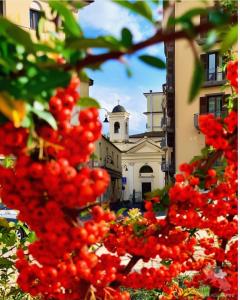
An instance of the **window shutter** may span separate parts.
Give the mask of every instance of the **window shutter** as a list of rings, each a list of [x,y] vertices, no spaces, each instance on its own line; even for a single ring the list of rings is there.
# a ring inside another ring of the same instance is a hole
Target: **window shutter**
[[[167,146],[169,147],[173,147],[174,145],[174,136],[172,132],[168,132],[167,135]]]
[[[207,74],[208,64],[207,60],[208,56],[207,54],[201,54],[200,57],[200,59],[203,65],[204,71],[204,79],[207,80]]]
[[[200,114],[204,114],[208,113],[208,104],[207,97],[200,97]]]
[[[209,20],[208,14],[203,14],[205,15],[200,15],[200,25],[201,25],[208,22],[208,18]],[[200,36],[200,38],[205,38],[206,37],[206,33],[201,33]]]

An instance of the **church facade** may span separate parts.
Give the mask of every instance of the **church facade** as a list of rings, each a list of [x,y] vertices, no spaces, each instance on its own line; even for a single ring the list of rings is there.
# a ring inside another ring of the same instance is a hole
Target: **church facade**
[[[161,149],[160,144],[161,140],[164,136],[161,126],[161,121],[163,117],[162,103],[164,96],[162,92],[154,92],[150,91],[149,93],[143,93],[147,101],[147,111],[143,113],[147,116],[146,132],[132,135],[129,135],[129,121],[130,115],[123,106],[119,105],[115,106],[109,116],[109,133],[110,141],[122,151],[122,195],[121,200],[125,201],[129,200],[134,202],[142,202],[144,198],[144,194],[164,186],[164,174],[161,170],[161,164],[165,157],[165,152]]]

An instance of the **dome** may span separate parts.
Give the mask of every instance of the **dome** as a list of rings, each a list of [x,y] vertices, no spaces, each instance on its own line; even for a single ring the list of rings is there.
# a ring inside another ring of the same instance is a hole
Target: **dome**
[[[126,112],[125,108],[123,106],[119,105],[118,105],[114,107],[112,111],[112,113],[125,112]]]

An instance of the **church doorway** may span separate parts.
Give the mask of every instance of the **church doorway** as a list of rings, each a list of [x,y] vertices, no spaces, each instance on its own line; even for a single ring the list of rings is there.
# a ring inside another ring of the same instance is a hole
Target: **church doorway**
[[[144,200],[145,196],[144,195],[149,192],[151,192],[151,182],[142,182],[142,200]]]

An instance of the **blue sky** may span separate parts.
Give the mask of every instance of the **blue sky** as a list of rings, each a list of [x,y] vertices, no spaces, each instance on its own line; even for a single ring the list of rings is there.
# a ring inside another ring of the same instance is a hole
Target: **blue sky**
[[[88,72],[89,76],[94,80],[94,84],[90,91],[90,95],[98,100],[101,105],[110,111],[116,105],[118,100],[130,114],[130,122],[129,126],[130,134],[137,133],[145,131],[146,125],[146,118],[143,114],[146,109],[146,99],[142,93],[150,91],[148,90],[158,91],[162,91],[162,85],[165,81],[165,71],[159,70],[146,65],[138,60],[137,56],[141,53],[158,56],[164,59],[163,43],[150,47],[130,57],[126,57],[127,63],[131,68],[133,75],[130,79],[127,75],[124,64],[118,61],[110,61],[104,64],[101,71]],[[130,29],[134,36],[135,42],[139,41],[146,38],[154,33],[151,25],[145,19],[135,15],[108,0],[95,0],[95,2],[81,10],[79,16],[80,23],[87,37],[95,37],[100,35],[109,34],[119,37],[122,28],[126,27]],[[158,13],[160,8],[154,7],[156,16],[158,19],[162,16]],[[108,124],[104,124],[104,132],[107,133],[108,129]],[[101,117],[104,118],[104,111],[101,111]]]

